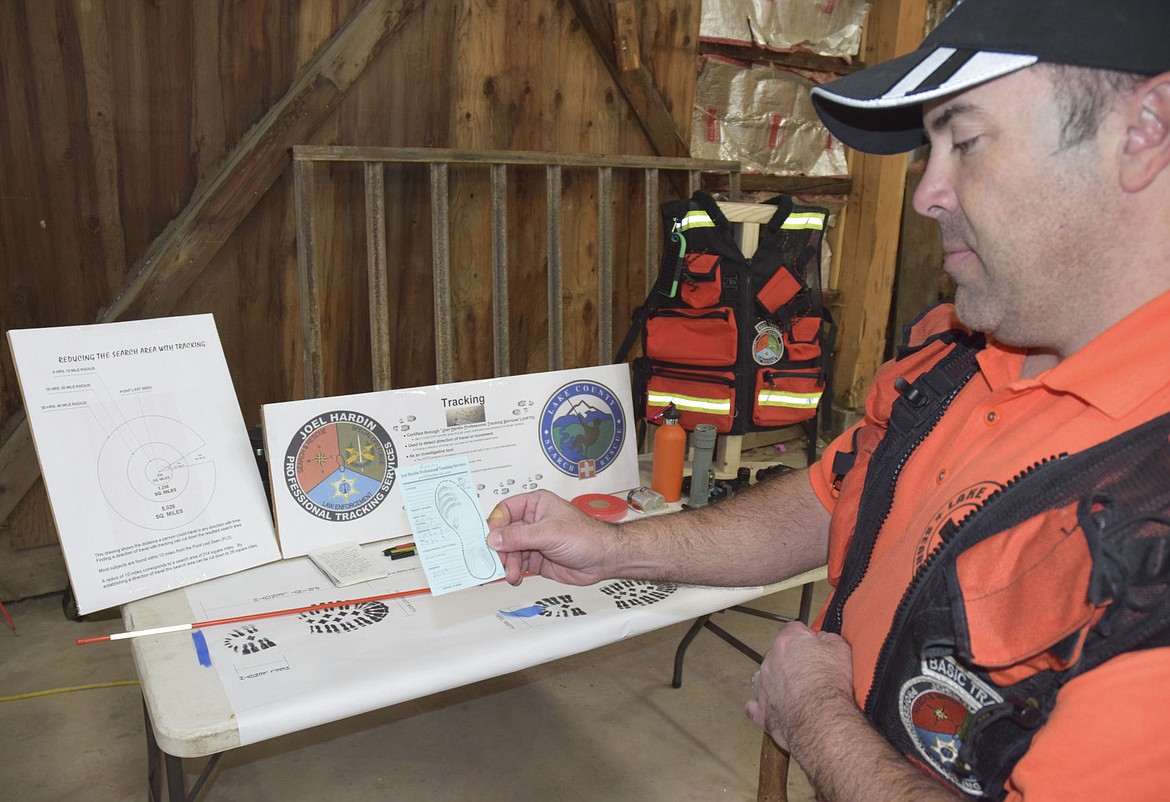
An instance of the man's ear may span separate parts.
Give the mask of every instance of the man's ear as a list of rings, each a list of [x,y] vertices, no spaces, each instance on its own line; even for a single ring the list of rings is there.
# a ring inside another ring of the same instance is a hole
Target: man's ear
[[[1126,102],[1126,121],[1127,129],[1120,177],[1122,188],[1129,192],[1141,191],[1156,179],[1170,161],[1170,73],[1164,73],[1143,83]]]

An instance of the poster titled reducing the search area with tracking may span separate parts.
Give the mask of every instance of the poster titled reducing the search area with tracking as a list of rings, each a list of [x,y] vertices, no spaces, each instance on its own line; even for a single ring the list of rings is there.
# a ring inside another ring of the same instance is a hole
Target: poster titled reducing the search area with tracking
[[[263,485],[212,316],[197,315],[93,325],[9,331],[8,335],[41,468],[79,611],[84,614],[280,558]]]

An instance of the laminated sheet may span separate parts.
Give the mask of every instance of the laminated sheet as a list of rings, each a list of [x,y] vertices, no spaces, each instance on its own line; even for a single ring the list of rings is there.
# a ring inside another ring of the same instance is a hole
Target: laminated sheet
[[[762,63],[753,64],[713,56],[705,58],[698,81],[692,121],[692,156],[696,158],[740,161],[746,172],[824,176],[846,175],[848,171],[843,146],[821,123],[811,103],[811,87],[827,76],[802,72]]]
[[[806,50],[822,55],[849,59],[857,55],[865,20],[870,4],[867,0],[703,0],[700,33],[702,39],[744,45],[752,44],[774,50]]]

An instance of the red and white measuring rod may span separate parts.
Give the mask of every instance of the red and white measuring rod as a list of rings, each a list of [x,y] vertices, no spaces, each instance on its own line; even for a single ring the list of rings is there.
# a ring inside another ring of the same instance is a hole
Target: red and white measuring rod
[[[81,645],[198,629],[259,619],[289,615],[369,602],[419,595],[431,592],[429,587],[414,589],[349,600],[323,603],[296,608],[251,614],[228,618],[116,633],[104,636],[76,639],[76,645]]]

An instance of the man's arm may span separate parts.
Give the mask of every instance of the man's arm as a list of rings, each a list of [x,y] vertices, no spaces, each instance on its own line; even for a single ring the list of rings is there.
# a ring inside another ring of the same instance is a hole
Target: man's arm
[[[538,491],[504,500],[490,513],[488,544],[501,555],[510,582],[517,585],[526,571],[571,584],[588,584],[612,577],[649,579],[724,586],[747,586],[777,581],[824,564],[827,557],[829,515],[812,490],[806,469],[777,477],[743,491],[728,500],[696,510],[676,514],[658,515],[620,525],[598,522],[547,491]]]
[[[1170,786],[1170,742],[1166,737],[1166,715],[1170,708],[1170,646],[1126,652],[1071,680],[1060,689],[1052,712],[1013,771],[1008,786],[1007,802],[1051,802],[1074,799],[1123,799],[1127,802],[1150,802],[1167,799]]]
[[[842,638],[832,633],[813,632],[796,621],[784,626],[752,682],[754,697],[747,704],[746,713],[799,762],[821,797],[832,802],[855,800],[900,802],[904,799],[953,802],[958,796],[907,761],[869,724],[854,700],[850,648]]]

